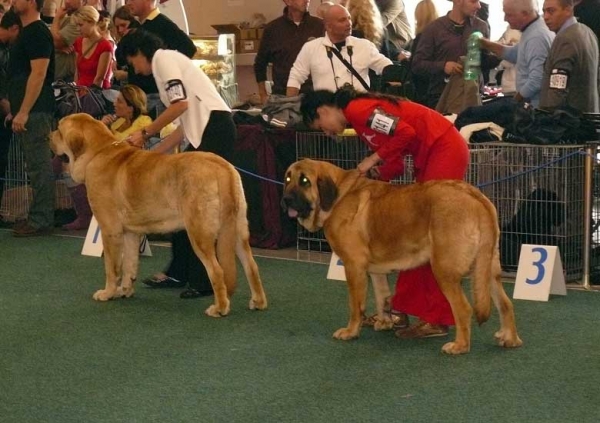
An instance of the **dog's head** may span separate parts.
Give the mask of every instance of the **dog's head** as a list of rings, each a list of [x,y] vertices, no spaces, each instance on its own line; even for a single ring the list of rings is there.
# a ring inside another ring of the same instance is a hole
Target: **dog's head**
[[[80,183],[85,181],[85,169],[88,163],[100,149],[104,148],[115,140],[113,135],[103,123],[84,113],[67,116],[61,119],[58,125],[58,129],[51,134],[50,141],[50,147],[55,154],[60,157],[63,162],[68,163],[68,169],[73,180]]]
[[[286,170],[283,197],[281,203],[283,208],[291,218],[297,218],[299,223],[308,230],[312,232],[321,229],[331,210],[338,198],[338,188],[336,182],[339,176],[338,172],[344,172],[340,168],[325,162],[306,159],[294,163]]]

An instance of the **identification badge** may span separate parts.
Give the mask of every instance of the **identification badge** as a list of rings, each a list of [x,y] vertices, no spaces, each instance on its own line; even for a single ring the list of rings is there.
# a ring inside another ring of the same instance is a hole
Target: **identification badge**
[[[170,103],[175,103],[175,102],[187,99],[187,95],[184,87],[181,80],[171,80],[166,83],[165,89],[168,99]]]
[[[368,120],[367,125],[369,127],[375,131],[386,135],[390,135],[394,133],[400,119],[399,117],[392,115],[386,113],[380,109],[375,109],[371,115]]]
[[[551,89],[566,90],[568,83],[569,74],[566,70],[560,69],[553,69],[550,76],[550,81],[549,86]]]

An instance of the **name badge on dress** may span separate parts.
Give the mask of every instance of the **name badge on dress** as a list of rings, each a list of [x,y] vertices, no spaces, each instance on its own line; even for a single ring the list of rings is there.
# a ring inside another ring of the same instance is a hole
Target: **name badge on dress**
[[[386,135],[390,135],[394,133],[400,119],[399,117],[387,113],[380,109],[375,109],[369,118],[366,125],[375,131]]]

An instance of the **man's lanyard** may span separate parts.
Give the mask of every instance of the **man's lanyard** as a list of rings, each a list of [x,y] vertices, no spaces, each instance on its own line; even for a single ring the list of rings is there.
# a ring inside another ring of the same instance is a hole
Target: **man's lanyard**
[[[338,79],[335,70],[332,58],[333,58],[334,50],[337,57],[344,63],[343,57],[341,56],[341,52],[334,46],[325,46],[327,53],[327,57],[329,58],[336,88],[336,90],[339,90]],[[352,62],[353,50],[352,46],[346,45],[347,51],[350,61],[350,67],[352,67]],[[354,85],[354,76],[351,71],[351,84]]]

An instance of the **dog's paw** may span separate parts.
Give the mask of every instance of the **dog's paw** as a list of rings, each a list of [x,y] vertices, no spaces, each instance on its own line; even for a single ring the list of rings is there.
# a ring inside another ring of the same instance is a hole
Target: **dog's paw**
[[[515,331],[515,333],[508,333],[508,331],[500,330],[495,333],[494,337],[499,346],[507,348],[513,348],[520,347],[523,343]]]
[[[217,318],[226,316],[229,314],[230,310],[229,303],[226,307],[222,307],[220,310],[214,303],[205,310],[205,314],[210,317]]]
[[[133,296],[135,291],[133,286],[130,286],[126,287],[118,287],[116,297],[121,298],[129,298]]]
[[[357,331],[352,331],[347,328],[341,328],[334,332],[333,336],[335,339],[344,340],[349,340],[353,339],[358,338],[359,334]]]
[[[265,297],[261,297],[263,298],[254,299],[256,298],[251,298],[249,302],[249,309],[252,310],[265,310],[267,307],[267,301]]]
[[[115,293],[114,291],[104,290],[99,290],[94,293],[93,298],[94,300],[99,301],[106,301],[110,300],[115,297]]]
[[[442,352],[446,354],[452,355],[456,355],[468,353],[470,349],[469,345],[461,345],[455,342],[447,342],[442,348]]]
[[[377,319],[374,324],[373,327],[375,331],[387,331],[393,329],[393,322],[392,320],[388,318],[383,318],[385,319]]]

